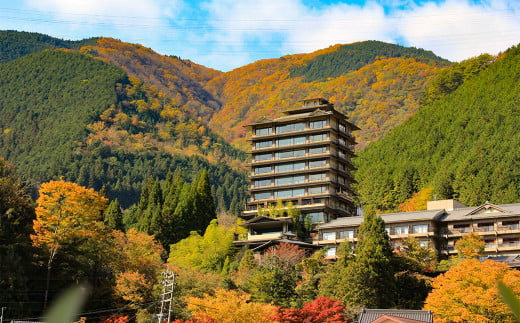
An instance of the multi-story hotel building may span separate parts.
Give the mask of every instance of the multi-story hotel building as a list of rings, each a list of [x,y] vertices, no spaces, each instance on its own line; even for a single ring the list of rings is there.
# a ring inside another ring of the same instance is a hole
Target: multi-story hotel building
[[[410,237],[416,238],[422,246],[435,248],[441,259],[457,254],[455,244],[461,237],[472,232],[480,236],[485,243],[484,256],[493,256],[516,257],[520,252],[520,204],[495,205],[489,202],[477,207],[468,207],[455,200],[429,201],[427,210],[409,212],[382,214],[391,243],[394,248],[399,248],[402,239]],[[327,253],[329,257],[334,258],[336,249],[340,242],[348,240],[355,245],[357,241],[359,227],[363,221],[363,216],[337,219],[328,223],[323,224],[317,227],[318,233],[313,243],[328,248]]]
[[[248,221],[249,239],[256,238],[263,240],[273,236],[274,227],[280,227],[280,233],[290,234],[291,226],[286,222],[282,225],[277,221],[265,219],[257,219],[259,208],[266,208],[277,203],[291,204],[314,223],[326,223],[333,219],[355,215],[356,209],[353,202],[353,192],[351,188],[353,181],[351,172],[354,168],[351,159],[354,155],[353,148],[356,143],[351,131],[360,129],[347,120],[346,116],[335,110],[333,104],[322,98],[304,100],[301,107],[286,111],[284,116],[274,119],[265,118],[253,124],[247,126],[251,134],[250,141],[251,145],[250,180],[249,197],[242,217]]]

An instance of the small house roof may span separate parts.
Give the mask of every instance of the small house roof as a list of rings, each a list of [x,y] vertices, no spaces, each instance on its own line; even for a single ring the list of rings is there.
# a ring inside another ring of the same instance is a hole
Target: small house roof
[[[394,321],[397,322],[403,322],[407,323],[416,322],[424,322],[433,323],[433,316],[431,311],[425,310],[417,310],[395,309],[362,309],[358,321],[360,323],[372,323],[377,321],[381,317],[385,315],[390,318],[393,317],[395,318],[408,319],[408,321]]]

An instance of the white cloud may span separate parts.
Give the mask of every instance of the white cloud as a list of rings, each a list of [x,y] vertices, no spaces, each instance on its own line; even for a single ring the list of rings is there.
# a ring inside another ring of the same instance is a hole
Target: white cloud
[[[78,39],[96,36],[116,37],[124,41],[140,43],[164,54],[177,55],[207,66],[225,70],[237,67],[259,59],[277,57],[288,54],[310,52],[336,44],[367,40],[398,41],[408,45],[426,49],[451,60],[460,60],[486,52],[494,54],[520,42],[520,0],[435,0],[420,3],[410,0],[369,0],[362,5],[348,4],[339,2],[329,5],[305,6],[303,0],[207,0],[203,2],[192,0],[25,0],[25,10],[7,12],[0,23],[0,29],[15,29],[47,33],[52,36],[68,39]]]
[[[319,8],[306,8],[300,0],[264,0],[252,1],[230,0],[211,0],[206,6],[215,27],[205,37],[217,40],[216,51],[221,52],[229,52],[238,62],[250,61],[254,54],[269,46],[275,47],[280,56],[291,53],[309,52],[336,44],[367,40],[378,40],[390,42],[400,41],[411,46],[424,48],[448,59],[457,61],[486,52],[494,54],[520,42],[520,2],[512,0],[494,0],[474,2],[454,0],[416,4],[412,1],[390,1],[368,2],[362,6],[339,3]],[[256,39],[257,47],[251,46],[250,41]]]
[[[480,5],[476,5],[458,1],[452,0],[438,5],[430,3],[416,8],[410,13],[402,13],[400,18],[396,20],[397,32],[411,45],[432,50],[438,55],[445,57],[451,60],[458,61],[484,53],[496,54],[520,42],[520,9],[508,7],[506,1],[494,1]]]

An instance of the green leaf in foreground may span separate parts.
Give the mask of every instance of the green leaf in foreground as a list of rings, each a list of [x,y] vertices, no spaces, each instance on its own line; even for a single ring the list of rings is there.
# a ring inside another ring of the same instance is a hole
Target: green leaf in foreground
[[[520,322],[520,301],[516,295],[514,293],[511,288],[510,288],[503,283],[504,282],[499,281],[498,284],[498,288],[499,292],[502,297],[503,300],[508,306],[511,310],[515,316],[517,320],[517,322]]]
[[[50,323],[69,323],[75,321],[87,297],[88,293],[88,288],[83,285],[75,286],[67,290],[62,294],[58,298],[53,304],[44,317],[45,322]]]

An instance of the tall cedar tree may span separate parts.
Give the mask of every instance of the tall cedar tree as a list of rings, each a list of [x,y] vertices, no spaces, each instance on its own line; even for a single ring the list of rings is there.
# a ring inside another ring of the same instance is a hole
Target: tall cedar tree
[[[22,309],[22,302],[27,301],[26,297],[28,289],[28,271],[31,262],[29,260],[32,254],[31,242],[29,235],[32,231],[32,222],[35,217],[33,204],[29,196],[28,189],[22,179],[15,174],[13,165],[0,158],[0,265],[0,291],[0,304],[11,304],[6,315],[12,315],[19,314]]]
[[[117,230],[122,231],[124,230],[123,221],[123,215],[120,204],[117,198],[116,200],[111,201],[109,205],[106,210],[105,210],[103,215],[104,223],[111,228]]]
[[[389,243],[389,238],[385,228],[385,224],[381,217],[375,214],[372,210],[367,210],[364,216],[364,220],[359,230],[358,241],[355,251],[355,259],[347,268],[347,277],[349,277],[349,287],[345,291],[345,298],[348,304],[362,306],[370,308],[389,308],[394,305],[395,295],[395,286],[392,249]]]

